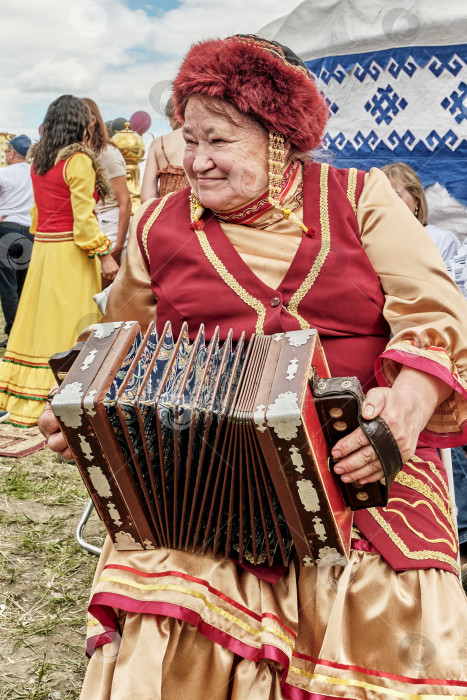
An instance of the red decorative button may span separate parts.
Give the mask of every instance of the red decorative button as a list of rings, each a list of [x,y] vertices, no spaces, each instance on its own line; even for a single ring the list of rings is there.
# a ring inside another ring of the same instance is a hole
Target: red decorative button
[[[280,298],[276,297],[273,297],[270,302],[271,307],[277,307],[281,302]]]

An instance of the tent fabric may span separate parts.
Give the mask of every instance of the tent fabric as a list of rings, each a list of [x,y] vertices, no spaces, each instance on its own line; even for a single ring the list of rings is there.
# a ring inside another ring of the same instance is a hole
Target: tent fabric
[[[466,235],[467,182],[464,173],[467,151],[467,5],[465,0],[411,0],[396,8],[391,0],[304,0],[291,13],[262,28],[257,34],[289,46],[304,59],[328,102],[330,115],[324,141],[327,157],[337,168],[355,166],[366,170],[396,160],[407,162],[416,170],[429,193],[430,222],[454,231],[462,238]],[[449,202],[448,210],[442,208],[442,201]]]
[[[437,182],[461,203],[467,204],[467,181],[464,176],[467,153],[467,44],[433,47],[403,47],[367,53],[327,57],[306,62],[328,102],[331,115],[323,145],[334,154],[334,164],[338,167],[354,166],[365,169],[397,160],[409,163],[419,175],[425,188]]]
[[[463,44],[466,40],[467,16],[467,3],[463,0],[405,0],[399,5],[392,0],[305,0],[289,13],[260,29],[257,34],[267,39],[278,41],[290,47],[305,61],[328,56],[337,56],[383,50],[407,46],[435,46]]]

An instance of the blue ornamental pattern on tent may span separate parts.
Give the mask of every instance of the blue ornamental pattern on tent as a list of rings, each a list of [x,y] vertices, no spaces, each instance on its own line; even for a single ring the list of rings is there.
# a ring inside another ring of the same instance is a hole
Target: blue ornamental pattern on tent
[[[419,175],[425,187],[439,181],[460,203],[467,204],[467,179],[465,175],[465,165],[467,161],[467,44],[430,47],[404,47],[361,54],[352,54],[309,60],[307,64],[318,86],[326,97],[331,114],[323,144],[333,155],[333,163],[337,168],[354,166],[365,169],[397,160],[409,163]]]

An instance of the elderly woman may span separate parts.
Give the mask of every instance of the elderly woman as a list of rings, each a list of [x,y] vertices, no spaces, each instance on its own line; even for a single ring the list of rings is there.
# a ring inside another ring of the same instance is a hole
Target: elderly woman
[[[176,333],[187,320],[192,334],[204,322],[208,338],[218,324],[223,339],[231,327],[237,339],[242,331],[268,334],[311,327],[318,329],[333,376],[357,375],[367,393],[365,416],[381,415],[391,427],[405,463],[390,491],[388,507],[357,511],[350,563],[346,566],[301,567],[296,561],[283,572],[246,569],[223,557],[163,549],[139,552],[117,552],[107,540],[96,574],[89,609],[89,664],[82,695],[85,699],[170,698],[372,698],[465,695],[465,670],[461,658],[467,611],[458,576],[457,542],[445,471],[433,445],[463,444],[467,414],[467,354],[461,336],[466,302],[443,270],[435,246],[427,245],[423,230],[379,171],[338,170],[302,155],[319,145],[326,120],[326,107],[304,64],[288,48],[248,35],[196,44],[188,54],[175,81],[174,99],[186,140],[184,166],[192,187],[151,202],[139,211],[126,260],[110,296],[107,320],[137,319],[146,326],[156,313],[160,330],[169,319]],[[359,429],[338,442],[333,452],[342,481],[374,482],[382,477],[381,464]],[[52,448],[69,455],[49,410],[40,422]],[[422,243],[427,253],[422,265],[416,250]]]

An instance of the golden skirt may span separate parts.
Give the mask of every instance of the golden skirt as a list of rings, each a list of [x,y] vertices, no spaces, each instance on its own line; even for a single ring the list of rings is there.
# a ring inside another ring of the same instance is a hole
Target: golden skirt
[[[276,583],[270,583],[239,567],[231,560],[164,549],[141,552],[116,552],[108,538],[96,572],[90,604],[88,643],[91,656],[81,696],[82,700],[151,700],[155,698],[184,700],[265,699],[317,700],[326,697],[380,700],[388,698],[415,700],[446,697],[467,698],[467,657],[466,653],[467,601],[455,574],[435,569],[394,572],[376,552],[353,550],[349,565],[299,568],[292,564]]]
[[[68,350],[74,345],[79,334],[85,327],[99,320],[100,314],[92,296],[101,290],[100,264],[98,258],[89,258],[86,252],[77,246],[73,240],[47,243],[36,239],[33,248],[32,257],[3,360],[0,364],[0,409],[9,411],[11,423],[21,426],[36,425],[43,410],[46,398],[55,381],[47,361],[54,353]]]

